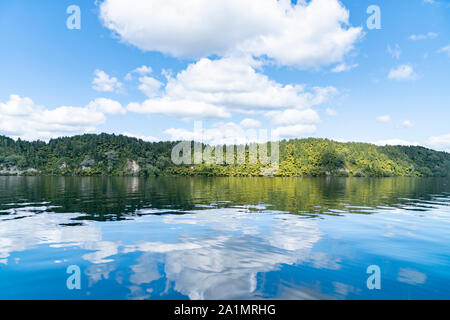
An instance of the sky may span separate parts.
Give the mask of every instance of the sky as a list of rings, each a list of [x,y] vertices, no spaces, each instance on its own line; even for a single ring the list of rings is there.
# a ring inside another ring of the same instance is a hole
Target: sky
[[[212,143],[227,142],[231,139],[263,139],[264,134],[282,139],[313,137],[384,144],[421,145],[438,150],[450,151],[450,0],[300,0],[296,1],[282,0],[126,0],[0,1],[0,134],[17,139],[46,141],[55,137],[104,132],[138,137],[148,141],[194,139]],[[204,129],[201,136],[196,128]]]

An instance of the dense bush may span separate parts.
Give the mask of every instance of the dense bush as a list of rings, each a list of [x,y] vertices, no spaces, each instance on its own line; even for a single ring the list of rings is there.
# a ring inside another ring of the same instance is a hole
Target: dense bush
[[[390,146],[381,147],[363,143],[341,143],[325,139],[304,139],[284,140],[280,142],[280,153],[279,170],[275,171],[271,168],[260,163],[249,164],[249,145],[245,149],[246,160],[244,164],[221,165],[217,164],[204,164],[175,166],[170,160],[172,149],[176,142],[163,142],[151,143],[129,137],[104,134],[97,135],[89,134],[67,138],[52,139],[47,143],[40,141],[30,142],[19,140],[15,141],[7,137],[0,136],[0,169],[5,175],[18,170],[26,174],[38,174],[31,169],[37,169],[39,174],[72,175],[147,175],[151,176],[164,174],[222,176],[255,176],[259,175],[294,176],[320,176],[325,175],[348,176],[450,176],[450,154],[420,147]]]

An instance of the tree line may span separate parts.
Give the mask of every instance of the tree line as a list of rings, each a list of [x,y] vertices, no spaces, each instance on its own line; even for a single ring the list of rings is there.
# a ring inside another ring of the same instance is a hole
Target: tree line
[[[258,176],[267,171],[268,165],[260,163],[249,163],[248,158],[249,146],[245,146],[246,155],[245,162],[241,164],[213,164],[175,165],[171,160],[172,149],[179,142],[148,142],[127,136],[102,133],[104,134],[89,134],[53,139],[48,142],[15,140],[0,135],[0,175],[65,175],[76,176],[109,175],[113,176],[132,175],[147,176],[170,175],[235,176]],[[364,143],[343,143],[325,139],[308,138],[304,139],[283,140],[279,142],[279,169],[268,174],[276,176],[319,176],[330,175],[334,176],[377,177],[404,176],[450,176],[450,154],[416,146],[380,146]]]

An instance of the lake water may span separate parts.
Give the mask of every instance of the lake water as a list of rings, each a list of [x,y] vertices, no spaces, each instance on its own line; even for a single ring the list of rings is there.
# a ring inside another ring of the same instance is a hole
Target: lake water
[[[360,178],[192,178],[176,177],[150,178],[0,177],[0,299],[450,299],[450,179],[395,178],[370,179]],[[81,289],[68,290],[68,266],[79,266]],[[368,290],[368,266],[378,266],[380,271],[380,289]]]

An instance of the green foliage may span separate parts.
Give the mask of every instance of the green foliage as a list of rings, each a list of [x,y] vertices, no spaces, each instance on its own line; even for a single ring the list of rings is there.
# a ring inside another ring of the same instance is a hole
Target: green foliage
[[[158,175],[162,171],[157,167],[162,163],[166,166],[170,158],[170,153],[174,142],[149,143],[137,139],[119,135],[99,134],[101,135],[85,135],[66,138],[53,139],[46,143],[39,141],[34,142],[16,141],[6,137],[0,136],[0,170],[7,171],[13,168],[26,170],[32,168],[38,170],[40,174],[61,175],[80,175],[84,176],[97,175]],[[136,161],[139,168],[138,172],[130,172],[129,167],[131,161]]]
[[[280,141],[279,171],[259,162],[251,164],[249,154],[250,146],[245,146],[245,163],[237,164],[237,158],[234,154],[235,164],[203,164],[175,166],[170,160],[172,149],[177,142],[165,142],[151,143],[129,137],[104,134],[96,135],[87,135],[54,139],[47,143],[40,141],[30,142],[19,140],[15,141],[7,137],[0,136],[0,174],[9,174],[80,175],[84,176],[99,175],[114,175],[118,176],[129,175],[151,176],[164,175],[244,176],[274,175],[279,176],[378,176],[382,177],[397,176],[450,176],[450,154],[420,147],[388,146],[383,147],[362,143],[341,143],[325,139],[300,139]]]
[[[280,142],[280,151],[279,170],[272,175],[285,177],[292,176],[324,176],[328,175],[337,176],[376,177],[411,176],[450,176],[450,154],[443,152],[439,152],[421,147],[413,147],[391,146],[381,147],[364,143],[341,143],[325,139],[308,139],[284,140]],[[270,169],[260,163],[252,165],[248,164],[248,146],[245,154],[247,154],[246,163],[241,165],[209,165],[203,164],[188,166],[170,167],[166,172],[178,175],[234,176],[257,176]]]

